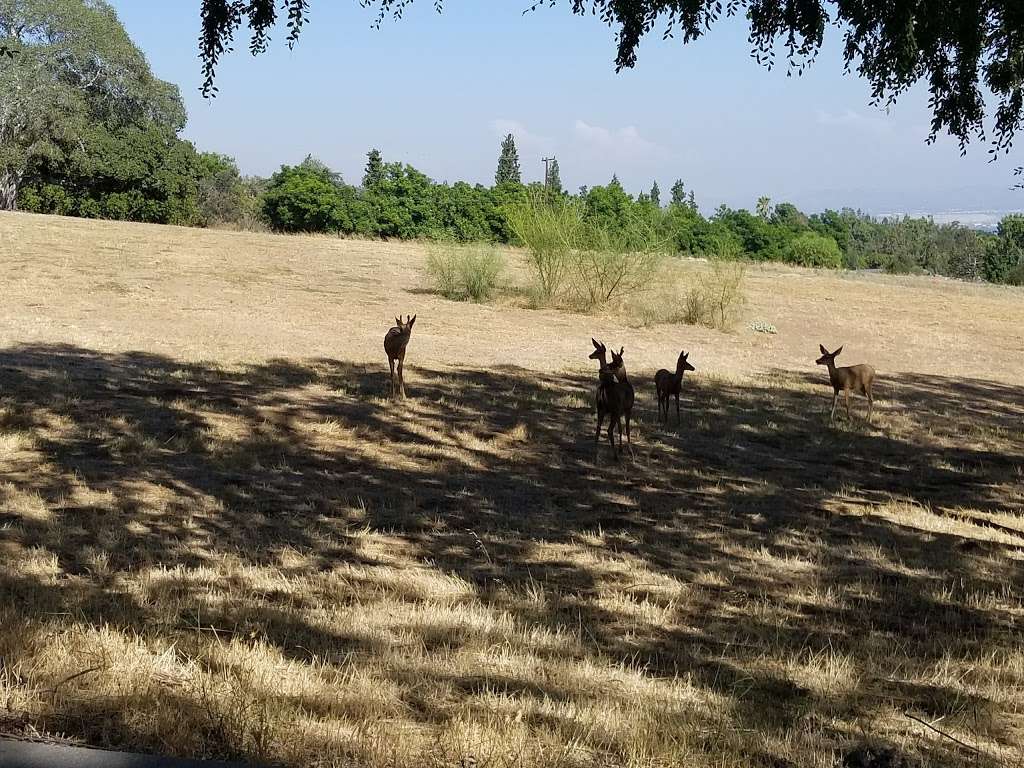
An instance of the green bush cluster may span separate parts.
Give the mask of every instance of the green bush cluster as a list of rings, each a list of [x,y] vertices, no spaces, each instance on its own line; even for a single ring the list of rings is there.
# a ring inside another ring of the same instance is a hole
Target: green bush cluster
[[[630,290],[630,275],[653,269],[652,254],[670,253],[728,260],[773,261],[814,268],[878,268],[897,273],[930,273],[966,279],[1018,284],[1024,281],[1024,216],[1007,216],[996,236],[920,218],[876,218],[848,209],[806,215],[791,204],[759,199],[756,212],[720,206],[711,216],[704,216],[680,181],[672,186],[672,201],[662,208],[654,199],[660,191],[631,196],[614,177],[607,185],[583,188],[573,195],[534,184],[505,180],[493,186],[437,183],[411,165],[385,161],[377,150],[370,151],[363,183],[354,186],[311,156],[297,166],[284,166],[268,179],[243,178],[231,157],[195,151],[193,146],[156,125],[109,130],[99,125],[84,140],[79,151],[58,161],[37,160],[20,191],[20,207],[44,213],[205,226],[266,227],[282,232],[526,245],[534,262],[539,296],[546,301],[566,292],[585,305],[598,305]]]

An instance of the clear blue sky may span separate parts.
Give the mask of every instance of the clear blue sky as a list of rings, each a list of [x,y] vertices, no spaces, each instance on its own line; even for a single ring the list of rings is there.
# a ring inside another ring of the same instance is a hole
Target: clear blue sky
[[[435,14],[431,0],[417,0],[401,22],[387,21],[381,31],[369,28],[374,14],[353,0],[313,0],[311,20],[294,51],[287,50],[279,30],[269,52],[253,60],[242,36],[218,70],[219,98],[205,102],[198,92],[201,76],[197,53],[200,0],[111,0],[131,36],[146,53],[157,75],[180,85],[190,114],[186,135],[202,149],[234,155],[244,172],[266,174],[313,153],[355,183],[360,178],[367,149],[379,146],[386,159],[410,162],[437,180],[492,182],[501,134],[516,134],[525,180],[541,178],[543,155],[557,155],[566,188],[605,183],[615,172],[631,193],[648,189],[655,178],[665,192],[676,177],[684,179],[706,211],[722,202],[750,208],[761,194],[811,210],[847,204],[874,212],[1024,208],[1024,192],[1009,192],[1014,155],[989,165],[985,145],[973,145],[964,159],[951,139],[925,145],[930,115],[923,87],[905,96],[889,114],[870,108],[867,84],[842,72],[840,32],[830,29],[819,61],[801,78],[787,78],[784,67],[768,73],[750,58],[743,20],[725,21],[704,39],[687,46],[652,35],[642,46],[636,70],[614,73],[614,33],[593,17],[572,17],[566,2],[522,16],[527,0],[447,0],[444,16]]]

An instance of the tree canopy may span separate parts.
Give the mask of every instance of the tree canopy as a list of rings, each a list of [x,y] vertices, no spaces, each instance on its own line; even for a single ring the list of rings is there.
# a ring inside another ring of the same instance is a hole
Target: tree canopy
[[[173,136],[185,125],[186,113],[177,87],[154,77],[141,51],[132,42],[106,0],[0,0],[0,43],[16,55],[0,57],[0,209],[13,207],[20,184],[34,161],[63,162],[70,153],[85,153],[99,125],[112,132],[134,127],[156,126]]]
[[[556,0],[536,0],[527,10],[566,3],[575,15],[594,13],[617,32],[616,71],[636,66],[639,42],[651,32],[686,43],[708,34],[723,17],[744,13],[749,23],[752,53],[764,66],[773,66],[780,51],[787,62],[790,72],[799,74],[815,60],[830,26],[842,31],[846,66],[870,83],[874,103],[889,104],[919,81],[925,81],[931,93],[932,118],[929,142],[944,131],[959,140],[962,151],[972,140],[986,138],[986,118],[991,119],[991,153],[1007,152],[1024,116],[1024,3],[1017,0],[727,0]],[[241,26],[251,29],[250,51],[255,55],[267,49],[270,34],[281,13],[287,13],[287,45],[295,45],[307,18],[312,0],[203,0],[200,52],[204,76],[203,94],[214,95],[216,66]],[[376,27],[389,16],[399,20],[413,0],[359,0],[361,5],[374,10]],[[987,112],[984,91],[992,92],[997,104]],[[432,0],[437,12],[443,11],[443,0]]]

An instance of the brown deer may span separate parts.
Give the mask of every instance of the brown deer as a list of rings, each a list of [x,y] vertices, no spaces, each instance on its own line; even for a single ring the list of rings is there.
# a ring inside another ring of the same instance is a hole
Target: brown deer
[[[876,372],[870,365],[862,364],[846,367],[835,367],[835,359],[842,351],[842,346],[830,353],[823,345],[819,345],[822,356],[816,360],[816,364],[827,366],[830,380],[834,393],[830,418],[830,424],[834,422],[834,415],[840,390],[844,394],[847,416],[850,420],[850,392],[866,395],[868,403],[867,421],[871,423],[873,407],[872,386]]]
[[[655,375],[655,380],[659,411],[659,420],[664,415],[664,422],[667,423],[669,419],[669,398],[674,394],[677,414],[677,424],[680,424],[680,417],[679,398],[684,375],[686,371],[695,371],[694,367],[688,362],[688,354],[682,350],[677,360],[675,374],[666,369],[659,369]]]
[[[612,349],[612,363],[602,372],[599,397],[604,396],[609,417],[608,438],[618,461],[622,446],[622,420],[625,419],[626,439],[632,457],[633,453],[631,441],[631,413],[635,398],[635,391],[628,379],[623,359],[624,347],[617,353]],[[619,440],[617,450],[613,435],[614,430],[618,430]]]
[[[389,329],[384,340],[384,348],[387,355],[391,372],[391,393],[392,399],[399,395],[402,399],[406,397],[404,385],[404,361],[413,326],[416,320],[416,315],[406,315],[406,320],[403,324],[400,316],[395,317],[396,326]],[[396,377],[396,361],[397,363],[397,380]]]
[[[606,346],[592,338],[594,350],[587,358],[599,361],[599,382],[595,392],[595,403],[597,415],[597,425],[595,435],[595,445],[599,442],[601,427],[608,410],[607,397],[603,390],[606,382],[605,378],[608,370]]]

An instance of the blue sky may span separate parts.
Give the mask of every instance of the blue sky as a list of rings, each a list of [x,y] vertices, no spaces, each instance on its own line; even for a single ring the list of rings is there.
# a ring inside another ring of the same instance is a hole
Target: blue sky
[[[664,191],[681,177],[706,211],[722,202],[750,208],[761,194],[811,210],[850,204],[877,213],[896,211],[1005,210],[1024,207],[1024,192],[1009,191],[1014,155],[990,165],[984,144],[973,145],[964,159],[952,139],[925,145],[930,116],[925,88],[909,93],[888,113],[870,107],[867,83],[842,73],[840,32],[830,29],[820,60],[801,78],[787,78],[783,67],[768,73],[750,58],[743,20],[724,21],[707,37],[687,46],[652,35],[642,46],[636,70],[614,73],[614,33],[596,19],[572,17],[566,2],[522,16],[526,0],[447,0],[444,16],[437,16],[429,0],[417,0],[402,19],[371,30],[372,13],[353,0],[313,0],[311,22],[293,51],[288,50],[279,31],[269,52],[253,60],[242,37],[218,70],[219,98],[206,102],[197,91],[201,81],[197,50],[200,0],[111,0],[126,27],[159,76],[180,85],[190,113],[186,135],[201,148],[233,155],[244,172],[266,174],[312,153],[357,183],[369,148],[380,147],[386,159],[410,162],[437,180],[492,182],[500,136],[515,133],[526,180],[541,178],[543,155],[558,156],[563,183],[570,188],[607,182],[614,172],[631,192],[645,191],[656,178]]]

